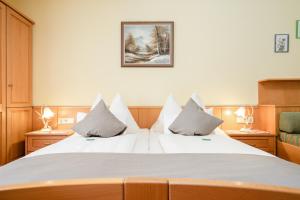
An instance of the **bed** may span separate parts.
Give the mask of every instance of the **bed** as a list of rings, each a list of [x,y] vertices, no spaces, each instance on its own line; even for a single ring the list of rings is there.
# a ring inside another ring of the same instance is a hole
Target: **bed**
[[[163,200],[172,199],[178,200],[191,199],[249,199],[300,199],[300,166],[280,159],[270,154],[228,137],[221,129],[217,128],[211,134],[204,136],[187,136],[171,134],[168,135],[156,130],[141,130],[108,138],[88,138],[75,134],[57,143],[32,153],[25,157],[8,164],[0,168],[0,200],[5,199],[109,199],[113,200],[122,199],[130,200],[151,199]]]
[[[139,187],[141,182],[149,186],[152,184],[160,186],[167,184],[169,188],[173,182],[183,186],[194,184],[198,187],[208,187],[207,184],[214,187],[219,184],[231,188],[241,187],[246,183],[245,190],[258,184],[262,185],[270,191],[275,188],[277,192],[281,189],[293,190],[296,195],[300,195],[300,166],[287,162],[272,155],[223,135],[221,130],[217,128],[216,133],[206,136],[190,136],[172,135],[150,132],[144,130],[139,133],[122,135],[111,138],[85,138],[75,133],[75,134],[55,144],[39,150],[0,168],[0,194],[5,194],[9,191],[20,190],[24,191],[24,188],[36,189],[36,184],[43,188],[48,187],[56,189],[58,183],[62,187],[74,187],[85,183],[91,186],[106,184],[119,183],[123,186],[130,183]]]

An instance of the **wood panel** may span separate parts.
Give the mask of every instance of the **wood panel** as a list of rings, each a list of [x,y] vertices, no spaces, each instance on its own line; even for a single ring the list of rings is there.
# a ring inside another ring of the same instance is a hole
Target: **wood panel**
[[[221,109],[221,119],[225,121],[224,122],[221,126],[221,129],[226,130],[239,130],[244,127],[244,124],[240,123],[237,123],[236,118],[237,120],[235,113],[239,108],[241,106],[223,106],[218,108]],[[252,124],[252,128],[255,129],[260,129],[259,112],[259,108],[255,106],[254,107],[254,123]],[[247,110],[251,110],[251,106],[245,106]]]
[[[283,142],[282,142],[279,140],[277,140],[277,156],[281,158],[295,163],[300,164],[300,147],[298,146],[293,145]]]
[[[139,178],[129,178],[125,180],[124,185],[124,200],[168,200],[168,181],[167,179],[163,179]]]
[[[25,153],[25,133],[26,133],[32,130],[32,109],[31,107],[27,107],[25,108],[11,108],[7,109],[7,156],[8,156],[7,160],[10,161],[14,160],[24,155]]]
[[[237,181],[227,181],[191,179],[172,179],[136,178],[128,178],[124,180],[116,178],[117,179],[100,179],[78,180],[52,181],[19,185],[0,187],[0,200],[13,200],[26,199],[37,200],[41,199],[46,200],[61,200],[66,199],[79,200],[90,199],[113,200],[188,200],[197,200],[201,199],[210,200],[283,200],[300,200],[300,190],[295,188],[290,188],[267,185],[253,184]]]
[[[162,106],[129,106],[129,109],[137,123],[141,128],[150,128],[157,119],[160,113]],[[64,129],[62,130],[71,128],[75,124],[67,124],[63,125],[58,123],[58,118],[73,118],[76,123],[76,116],[77,112],[89,112],[90,108],[89,106],[50,106],[51,110],[55,113],[55,117],[51,120],[50,125],[53,127],[51,128]],[[236,123],[236,117],[234,113],[240,106],[208,106],[208,108],[213,108],[213,112],[214,116],[224,120],[224,122],[220,127],[225,130],[237,130],[243,127],[243,124]],[[40,111],[40,106],[33,106],[33,130],[37,130],[42,128],[42,124],[35,111]],[[253,128],[257,129],[266,130],[261,128],[260,107],[254,106],[254,119]],[[226,114],[229,109],[232,114],[228,115]],[[247,109],[250,109],[250,106],[246,106]]]
[[[210,200],[259,200],[282,200],[286,199],[291,200],[296,200],[300,199],[300,190],[281,187],[260,185],[254,184],[249,184],[241,182],[210,181],[208,180],[184,179],[169,179],[169,199],[174,200],[197,200],[201,199]]]
[[[268,80],[263,80],[258,82],[258,101],[260,105],[300,105],[300,79],[270,79]]]
[[[0,1],[0,65],[1,63],[0,70],[0,85],[1,83],[0,90],[0,102],[1,100],[0,107],[1,111],[0,116],[1,119],[0,124],[1,128],[0,129],[0,165],[4,164],[6,161],[6,108],[6,57],[6,6],[2,3]]]
[[[161,107],[141,107],[137,108],[131,107],[130,110],[134,109],[138,109],[138,123],[139,127],[144,128],[150,128],[155,122],[157,120],[161,110]]]
[[[24,107],[31,106],[32,102],[32,24],[15,11],[7,7],[7,107]]]
[[[38,184],[20,185],[4,188],[0,188],[0,200],[19,200],[23,199],[38,200],[64,200],[68,199],[73,200],[123,200],[123,179],[100,179],[98,180],[83,180],[61,181],[50,181]]]

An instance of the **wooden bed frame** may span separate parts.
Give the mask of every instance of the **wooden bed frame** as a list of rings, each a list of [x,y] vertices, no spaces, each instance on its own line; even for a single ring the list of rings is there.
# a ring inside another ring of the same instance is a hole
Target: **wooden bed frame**
[[[126,179],[98,179],[80,180],[56,181],[37,183],[25,185],[15,185],[7,187],[0,187],[0,200],[19,200],[23,199],[38,200],[63,200],[68,199],[77,200],[96,199],[107,200],[196,200],[200,199],[207,200],[280,200],[300,200],[300,190],[282,187],[251,184],[236,182],[215,181],[195,179],[166,179],[144,178],[128,178]]]

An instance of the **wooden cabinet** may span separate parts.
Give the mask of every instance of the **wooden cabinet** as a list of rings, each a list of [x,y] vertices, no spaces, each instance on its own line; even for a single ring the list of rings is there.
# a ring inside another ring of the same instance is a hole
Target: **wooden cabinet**
[[[46,132],[36,131],[30,132],[25,134],[26,138],[26,144],[25,153],[28,154],[47,146],[55,143],[73,134],[73,131],[71,130],[54,130],[50,132]]]
[[[16,159],[25,154],[24,150],[25,148],[25,133],[26,133],[32,130],[32,110],[31,106],[26,108],[8,108],[7,111],[7,152],[8,160],[11,161]]]
[[[0,165],[24,155],[25,132],[31,131],[32,123],[32,28],[33,22],[10,6],[7,3],[0,0],[0,80],[0,121]]]
[[[18,13],[9,8],[7,10],[7,107],[24,107],[32,105],[32,54],[32,24]]]
[[[225,132],[231,137],[244,143],[254,147],[275,155],[276,155],[276,136],[268,132],[262,131],[261,132],[257,131],[254,133],[247,133],[235,130],[229,130]]]

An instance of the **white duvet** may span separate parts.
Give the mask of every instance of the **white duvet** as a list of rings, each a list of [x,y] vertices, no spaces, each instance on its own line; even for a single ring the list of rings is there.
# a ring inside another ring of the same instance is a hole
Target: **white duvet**
[[[228,137],[222,130],[218,129],[215,133],[207,136],[187,136],[171,134],[150,133],[146,129],[133,134],[126,134],[109,138],[86,138],[76,133],[69,137],[59,142],[36,151],[26,156],[28,157],[48,154],[63,153],[77,153],[81,152],[90,153],[94,152],[119,153],[194,153],[219,153],[242,154],[251,154],[267,156],[272,156],[272,155]]]

